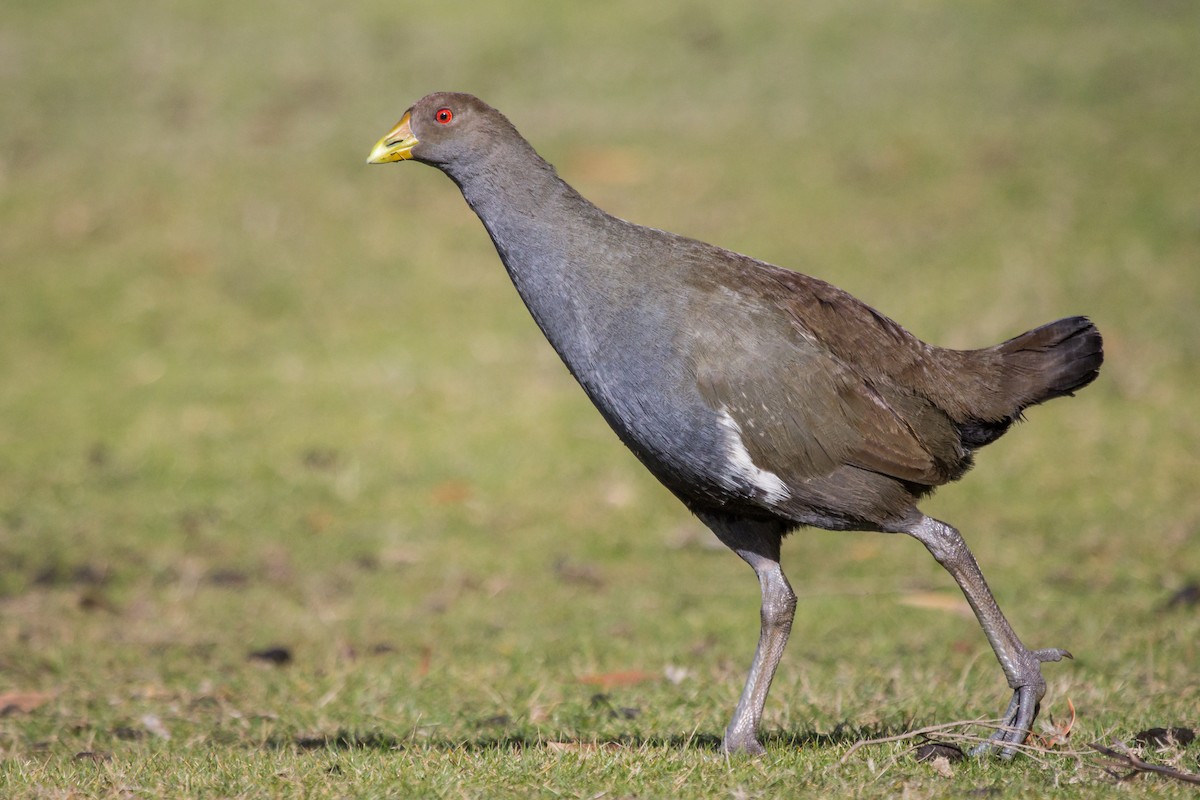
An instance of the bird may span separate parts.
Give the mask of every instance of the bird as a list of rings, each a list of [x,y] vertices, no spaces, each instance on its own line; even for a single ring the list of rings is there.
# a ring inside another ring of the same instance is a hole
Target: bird
[[[418,100],[369,152],[370,165],[411,160],[438,168],[454,182],[484,227],[529,313],[598,411],[640,462],[729,548],[752,567],[761,585],[760,635],[744,687],[721,740],[725,754],[763,755],[760,728],[767,695],[792,627],[797,597],[780,565],[783,537],[802,528],[906,534],[918,540],[957,582],[994,652],[1013,695],[994,732],[971,753],[1011,758],[1028,737],[1047,688],[1040,665],[1072,657],[1068,649],[1026,647],[1001,611],[968,545],[956,527],[920,512],[917,504],[937,487],[958,479],[972,466],[975,451],[1001,437],[1032,406],[1075,392],[1096,379],[1104,357],[1098,328],[1084,316],[1062,318],[990,347],[963,351],[926,344],[881,312],[825,281],[681,235],[635,224],[603,211],[566,183],[502,113],[470,94],[437,91]]]

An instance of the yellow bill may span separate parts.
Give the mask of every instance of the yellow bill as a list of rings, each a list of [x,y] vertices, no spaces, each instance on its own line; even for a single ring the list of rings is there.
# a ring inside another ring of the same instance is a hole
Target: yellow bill
[[[418,141],[411,131],[410,122],[410,113],[406,112],[394,128],[376,143],[367,160],[368,164],[380,164],[412,159],[411,151]]]

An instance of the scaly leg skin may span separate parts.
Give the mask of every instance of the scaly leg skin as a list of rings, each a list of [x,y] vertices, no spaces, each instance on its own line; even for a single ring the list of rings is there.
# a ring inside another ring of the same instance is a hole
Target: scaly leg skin
[[[959,532],[950,525],[926,516],[922,516],[903,530],[922,542],[934,557],[955,579],[973,610],[1014,692],[999,729],[989,739],[972,750],[971,755],[980,756],[999,751],[1001,758],[1010,759],[1029,734],[1047,688],[1040,667],[1041,663],[1073,657],[1067,650],[1058,648],[1030,650],[1020,641],[998,606],[973,556]]]
[[[718,537],[752,567],[759,579],[762,593],[760,637],[744,688],[732,718],[724,733],[722,748],[726,754],[762,755],[766,751],[757,738],[767,694],[790,633],[797,598],[780,567],[779,559],[782,531],[779,526],[763,522],[721,520],[709,517],[702,517]]]

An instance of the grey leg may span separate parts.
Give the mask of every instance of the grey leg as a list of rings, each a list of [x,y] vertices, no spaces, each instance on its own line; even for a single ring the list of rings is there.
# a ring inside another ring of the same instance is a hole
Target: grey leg
[[[760,581],[762,598],[760,614],[761,622],[760,637],[744,688],[732,718],[724,733],[723,750],[727,753],[763,754],[765,750],[758,740],[758,732],[767,695],[790,632],[797,599],[780,566],[780,547],[783,531],[777,524],[754,521],[738,521],[703,518],[718,537],[753,568]]]
[[[1046,691],[1046,684],[1041,674],[1040,663],[1072,657],[1067,650],[1055,648],[1031,651],[1020,641],[998,606],[972,554],[958,531],[950,525],[923,515],[918,521],[903,530],[922,542],[934,557],[955,579],[973,610],[1003,670],[1014,695],[1004,715],[1001,728],[989,740],[972,751],[972,755],[984,755],[999,750],[1002,757],[1010,759],[1017,749],[1013,746],[1024,742],[1038,713],[1039,704]]]

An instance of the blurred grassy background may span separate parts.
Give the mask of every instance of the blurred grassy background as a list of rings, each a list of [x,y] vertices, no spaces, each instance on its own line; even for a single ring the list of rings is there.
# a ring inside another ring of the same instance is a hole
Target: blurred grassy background
[[[26,693],[37,708],[0,717],[0,787],[11,796],[141,793],[166,796],[524,794],[532,785],[572,795],[764,792],[809,785],[828,793],[941,792],[946,781],[912,761],[879,773],[874,762],[829,769],[855,736],[817,740],[834,729],[894,729],[999,712],[1005,687],[974,622],[912,600],[954,596],[949,580],[915,542],[804,531],[785,544],[785,566],[801,596],[795,634],[768,708],[769,762],[727,766],[708,748],[730,713],[757,635],[757,584],[742,563],[718,549],[617,443],[527,318],[484,233],[449,180],[423,166],[365,167],[366,151],[412,101],[435,88],[472,91],[503,110],[571,184],[615,214],[717,243],[836,282],[938,344],[981,347],[1068,313],[1092,315],[1105,335],[1108,359],[1100,380],[1077,398],[1034,410],[1027,425],[981,454],[978,470],[925,505],[963,529],[1014,624],[1032,646],[1069,646],[1078,661],[1047,668],[1054,714],[1072,697],[1082,741],[1197,720],[1197,606],[1165,601],[1200,576],[1200,190],[1200,9],[1194,3],[642,3],[577,4],[174,2],[115,3],[9,3],[0,35],[0,599],[0,693]],[[1015,793],[1067,779],[1081,792],[1104,791],[1101,772],[1068,763],[961,767],[951,786]],[[520,745],[612,739],[631,747],[589,755]],[[263,668],[247,654],[276,645],[294,656],[285,669]],[[616,672],[658,675],[670,665],[687,677],[613,686]]]

